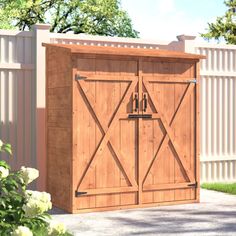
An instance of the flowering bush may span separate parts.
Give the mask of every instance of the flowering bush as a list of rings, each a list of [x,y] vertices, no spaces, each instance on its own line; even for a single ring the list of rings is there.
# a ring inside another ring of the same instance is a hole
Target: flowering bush
[[[23,181],[26,185],[30,183],[34,180],[38,178],[39,174],[39,171],[37,169],[31,168],[27,168],[23,166],[22,166],[20,170],[20,173]]]
[[[34,218],[35,217],[42,214],[50,209],[51,209],[52,206],[50,194],[49,194],[45,192],[40,192],[36,191],[26,190],[26,195],[27,203],[23,205],[23,209],[25,213],[26,216],[30,218]]]
[[[66,231],[64,224],[58,222],[52,221],[51,221],[49,225],[49,234],[52,236],[60,235],[65,233]]]
[[[10,234],[13,236],[20,236],[18,235],[27,236],[33,236],[33,234],[31,230],[27,227],[23,226],[19,226]]]
[[[9,169],[3,166],[0,166],[0,178],[6,178],[9,174]]]
[[[0,235],[3,236],[52,236],[67,236],[72,235],[67,232],[64,225],[56,222],[51,221],[51,217],[47,212],[52,206],[50,193],[27,190],[27,185],[37,178],[39,175],[38,169],[22,167],[19,171],[13,172],[10,171],[10,166],[4,161],[0,159]],[[0,152],[5,152],[11,155],[11,145],[3,143],[0,139]]]

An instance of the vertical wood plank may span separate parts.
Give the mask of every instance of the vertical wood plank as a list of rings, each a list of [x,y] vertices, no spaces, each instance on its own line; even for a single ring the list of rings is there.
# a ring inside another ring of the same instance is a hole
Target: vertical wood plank
[[[46,87],[47,87],[46,94],[46,108],[47,126],[46,139],[47,147],[46,151],[47,157],[47,190],[52,196],[52,201],[54,205],[71,212],[72,210],[72,186],[73,182],[72,177],[73,172],[71,168],[72,160],[71,152],[72,144],[72,86],[72,72],[71,63],[66,63],[66,67],[63,66],[65,61],[70,61],[70,55],[63,50],[59,49],[56,51],[47,47],[47,61],[46,74],[47,78]],[[55,126],[54,123],[49,122],[48,115],[49,114],[53,117],[57,117],[57,121],[60,125]],[[63,128],[63,121],[61,124],[59,119],[67,120],[67,124]],[[55,76],[58,78],[60,87],[58,87],[54,80]],[[62,84],[60,80],[63,76],[63,81],[68,80],[66,85]],[[58,112],[60,113],[60,117],[57,116]],[[26,106],[30,106],[28,103]],[[43,163],[39,163],[40,166]]]
[[[196,196],[196,200],[200,201],[200,62],[197,62],[195,65],[195,76],[197,80],[197,83],[195,87],[195,100],[196,112],[195,123],[196,131],[195,152],[196,157],[195,170],[195,174],[197,183]]]
[[[143,138],[144,138],[142,134],[143,132],[143,121],[142,119],[138,119],[138,204],[143,204],[142,195],[143,169],[142,164],[143,146]],[[143,87],[142,80],[143,62],[141,58],[139,58],[138,63],[138,86],[139,102],[139,106],[142,110],[142,96]],[[139,108],[139,113],[142,113],[142,111],[141,112]]]
[[[179,111],[175,121],[174,122],[173,127],[174,125],[175,137],[177,141],[178,139],[178,145],[182,148],[183,158],[187,158],[186,162],[188,165],[190,161],[190,157],[191,156],[187,155],[187,149],[189,149],[190,148],[189,143],[189,139],[186,138],[187,132],[188,134],[187,128],[189,121],[189,101],[187,101],[185,106],[180,110]],[[187,180],[184,174],[184,170],[181,167],[181,165],[178,160],[178,157],[176,157],[175,164],[175,182],[177,183],[186,182]],[[176,84],[175,86],[174,84],[175,94],[175,109],[176,109],[179,102],[184,93],[186,86],[185,84]],[[186,197],[186,193],[189,190],[185,189],[178,189],[176,190],[175,191],[175,199],[176,201],[180,200],[184,200]]]
[[[131,169],[131,173],[133,173],[134,178],[135,176],[135,171],[137,162],[136,161],[136,149],[135,151],[136,145],[136,136],[135,138],[136,130],[136,121],[126,119],[124,120],[120,120],[120,147],[121,151],[124,155],[125,158],[124,162],[127,167],[127,168]],[[120,196],[120,204],[122,205],[126,205],[135,204],[136,202],[136,193],[121,193]],[[120,178],[121,185],[122,187],[128,185],[127,180],[121,174],[121,180]],[[120,100],[124,92],[127,87],[124,83],[120,83],[121,92]],[[131,110],[132,108],[131,109],[132,104],[131,103],[125,107],[124,113]],[[126,131],[129,130],[129,132]]]

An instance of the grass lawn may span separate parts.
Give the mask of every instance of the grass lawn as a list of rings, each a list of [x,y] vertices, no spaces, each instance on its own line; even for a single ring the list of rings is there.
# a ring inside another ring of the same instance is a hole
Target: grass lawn
[[[236,183],[204,183],[200,186],[204,189],[219,191],[219,192],[223,192],[231,194],[236,195]]]

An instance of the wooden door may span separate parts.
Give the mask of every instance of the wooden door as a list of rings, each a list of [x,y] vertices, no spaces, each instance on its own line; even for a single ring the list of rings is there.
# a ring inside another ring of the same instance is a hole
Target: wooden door
[[[74,188],[76,191],[75,205],[77,209],[84,209],[114,207],[125,205],[133,205],[137,204],[137,193],[138,189],[137,182],[137,167],[138,155],[137,145],[138,129],[137,120],[133,119],[128,119],[129,114],[133,113],[137,113],[133,99],[137,94],[138,76],[129,76],[99,75],[89,75],[82,79],[78,78],[74,93],[74,140],[76,146],[74,150],[74,177],[75,181]]]
[[[157,76],[143,76],[138,71],[137,61],[124,61],[93,59],[79,59],[77,71],[78,75],[73,90],[73,190],[75,194],[73,201],[73,211],[87,211],[87,209],[113,209],[122,208],[126,206],[168,202],[196,200],[196,175],[195,171],[196,159],[195,153],[196,133],[195,126],[196,110],[195,81],[190,81],[185,78]]]
[[[142,193],[139,195],[141,204],[151,203],[183,201],[196,199],[195,155],[195,138],[196,134],[195,125],[196,114],[195,87],[195,81],[184,79],[161,77],[142,77],[143,84],[142,88],[143,98],[143,114],[150,114],[151,118],[142,119],[139,129],[139,162],[143,164],[139,174],[142,182]]]

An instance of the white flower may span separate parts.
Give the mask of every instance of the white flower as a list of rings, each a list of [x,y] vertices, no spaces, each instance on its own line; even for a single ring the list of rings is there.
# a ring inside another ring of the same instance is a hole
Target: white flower
[[[52,221],[49,223],[48,234],[51,236],[56,236],[62,234],[64,234],[66,231],[65,225],[62,223],[54,221]]]
[[[26,199],[27,203],[23,205],[23,209],[26,217],[30,217],[32,218],[45,212],[52,208],[51,197],[49,193],[44,192],[40,192],[36,191],[26,190]]]
[[[23,180],[25,184],[29,184],[30,183],[34,180],[38,178],[39,174],[39,171],[37,169],[33,168],[27,168],[23,166],[22,166],[20,170],[21,175]]]
[[[18,228],[14,230],[11,234],[13,236],[33,236],[33,234],[29,228],[24,226],[18,226]]]
[[[9,174],[9,170],[6,168],[2,166],[0,166],[0,180],[2,178],[6,178]]]
[[[2,140],[0,140],[0,150],[1,148],[2,147],[4,143],[3,144]]]

